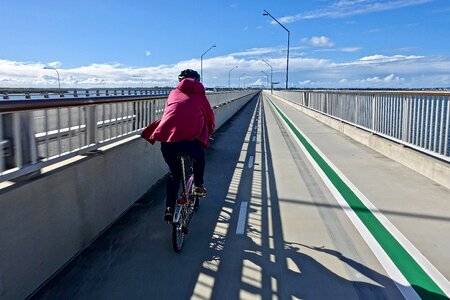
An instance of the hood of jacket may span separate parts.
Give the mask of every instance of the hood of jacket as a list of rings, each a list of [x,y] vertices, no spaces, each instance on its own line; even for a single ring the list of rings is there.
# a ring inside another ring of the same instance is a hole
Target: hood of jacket
[[[205,90],[203,84],[200,82],[190,78],[185,78],[178,84],[177,89],[185,93],[205,94]]]

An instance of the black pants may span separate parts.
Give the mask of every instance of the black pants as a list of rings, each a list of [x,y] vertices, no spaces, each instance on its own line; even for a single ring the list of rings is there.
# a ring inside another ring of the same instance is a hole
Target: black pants
[[[194,183],[197,187],[203,185],[204,181],[203,181],[205,165],[205,152],[199,141],[195,140],[193,141],[167,142],[161,142],[161,151],[165,161],[169,167],[169,177],[166,186],[166,207],[174,207],[178,193],[181,180],[181,171],[180,162],[178,158],[181,154],[187,155],[192,158],[193,162]]]

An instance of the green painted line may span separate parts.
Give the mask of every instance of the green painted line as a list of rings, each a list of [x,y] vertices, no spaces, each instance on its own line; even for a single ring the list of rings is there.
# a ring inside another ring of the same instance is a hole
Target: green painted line
[[[446,295],[405,249],[364,204],[352,190],[326,162],[322,157],[298,130],[280,109],[269,98],[269,100],[279,115],[285,122],[335,187],[383,249],[403,275],[422,299],[448,299]]]

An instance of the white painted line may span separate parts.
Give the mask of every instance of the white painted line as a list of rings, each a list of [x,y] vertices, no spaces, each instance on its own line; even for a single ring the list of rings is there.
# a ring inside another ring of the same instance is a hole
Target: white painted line
[[[249,158],[248,167],[249,168],[251,169],[253,167],[254,161],[254,156],[250,156]]]
[[[246,219],[248,203],[247,201],[246,201],[241,202],[241,203],[239,215],[236,232],[237,235],[241,235],[244,234]]]

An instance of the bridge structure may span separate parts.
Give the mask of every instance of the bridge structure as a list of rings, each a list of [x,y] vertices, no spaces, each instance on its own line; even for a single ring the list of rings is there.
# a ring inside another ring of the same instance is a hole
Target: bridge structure
[[[450,295],[450,155],[449,151],[450,95],[444,92],[352,91],[265,91],[241,90],[208,94],[218,125],[213,141],[207,151],[205,182],[209,193],[194,216],[182,253],[173,253],[170,242],[170,226],[163,222],[165,166],[158,145],[151,145],[138,136],[144,127],[162,115],[166,97],[161,95],[115,95],[107,97],[0,101],[0,161],[0,299],[397,299],[447,299]]]

